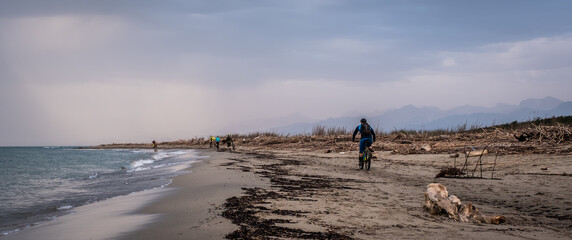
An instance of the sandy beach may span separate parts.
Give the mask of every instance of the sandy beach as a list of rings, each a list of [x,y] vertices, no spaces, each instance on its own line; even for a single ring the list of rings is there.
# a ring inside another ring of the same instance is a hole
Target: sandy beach
[[[164,214],[158,221],[123,239],[279,239],[563,239],[569,239],[572,234],[572,188],[570,181],[572,170],[572,158],[568,155],[532,154],[495,156],[489,155],[482,157],[485,164],[484,175],[491,174],[492,161],[496,160],[494,175],[481,178],[434,178],[441,169],[454,164],[464,158],[451,158],[449,154],[422,154],[402,155],[387,151],[377,152],[371,171],[359,170],[357,164],[357,151],[335,152],[311,149],[273,150],[267,147],[244,147],[233,153],[213,153],[214,158],[200,166],[198,171],[177,178],[173,186],[178,192],[143,210],[146,214]],[[429,183],[440,183],[463,201],[470,201],[486,216],[503,215],[508,221],[499,225],[490,224],[457,222],[445,215],[431,215],[423,207],[426,188]],[[207,180],[213,184],[204,185],[195,183]]]
[[[234,163],[234,154],[210,151],[205,153],[210,157],[192,166],[191,173],[179,176],[174,181],[168,188],[175,192],[137,211],[137,214],[154,215],[160,215],[156,222],[142,226],[139,231],[122,236],[118,239],[223,239],[225,235],[233,231],[237,228],[231,221],[220,215],[224,211],[223,204],[225,199],[242,194],[242,188],[269,188],[269,183],[253,174],[248,174],[230,169],[226,166]]]
[[[253,196],[255,200],[232,211],[243,211],[251,221],[240,222],[241,230],[233,233],[229,237],[238,239],[250,236],[321,239],[460,239],[568,239],[572,230],[572,204],[570,200],[570,176],[562,173],[572,171],[572,161],[569,156],[547,156],[541,155],[504,157],[497,159],[499,163],[495,179],[474,179],[434,178],[440,168],[453,163],[448,154],[422,155],[395,155],[385,152],[379,154],[370,171],[358,170],[356,156],[358,152],[332,153],[323,153],[283,151],[275,151],[262,154],[241,154],[237,159],[234,168],[247,170],[273,182],[270,189],[249,189],[244,197]],[[464,223],[456,222],[446,216],[433,216],[422,208],[427,184],[434,182],[444,184],[451,194],[455,194],[463,201],[470,201],[486,215],[502,215],[509,219],[507,223],[499,225]],[[538,164],[549,167],[550,171],[545,173]]]
[[[569,239],[572,234],[572,156],[569,142],[558,144],[527,142],[518,142],[507,137],[489,145],[489,153],[480,157],[464,158],[467,142],[435,140],[416,142],[401,138],[385,139],[374,144],[375,157],[370,171],[360,170],[357,163],[357,143],[347,142],[347,136],[336,138],[261,138],[242,142],[235,151],[214,151],[200,144],[188,144],[187,147],[203,149],[202,154],[210,157],[192,165],[187,174],[179,176],[166,188],[140,193],[147,196],[140,197],[136,194],[88,205],[86,212],[91,214],[98,211],[98,204],[112,205],[112,211],[97,217],[98,221],[81,224],[81,209],[75,214],[9,236],[4,239],[59,239],[485,239]],[[445,214],[433,215],[424,209],[424,193],[430,183],[440,183],[463,202],[471,202],[483,216],[503,216],[507,221],[500,224],[456,221]],[[440,171],[454,166],[463,169],[464,175],[435,178]],[[484,146],[476,137],[469,141],[472,146]],[[52,235],[68,231],[70,235]],[[179,144],[167,148],[185,147]]]

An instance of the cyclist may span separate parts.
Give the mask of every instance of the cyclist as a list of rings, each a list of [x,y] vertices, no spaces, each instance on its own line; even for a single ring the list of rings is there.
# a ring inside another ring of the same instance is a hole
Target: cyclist
[[[359,159],[361,160],[366,147],[367,147],[373,152],[371,148],[373,142],[375,142],[376,138],[374,129],[368,124],[366,119],[362,118],[360,121],[360,125],[357,126],[352,136],[352,142],[354,142],[357,133],[360,132],[361,136],[361,139],[359,145]],[[360,169],[363,168],[363,165],[360,165]]]

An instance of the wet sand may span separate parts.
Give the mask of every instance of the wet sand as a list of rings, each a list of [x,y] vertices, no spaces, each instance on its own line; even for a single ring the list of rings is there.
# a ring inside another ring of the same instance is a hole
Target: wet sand
[[[175,166],[180,170],[188,168],[189,173],[176,177],[171,185],[167,187],[129,194],[75,208],[71,214],[59,217],[52,221],[45,222],[6,236],[0,236],[0,239],[13,240],[35,240],[39,239],[52,240],[104,239],[187,239],[192,236],[202,239],[220,239],[236,228],[230,221],[222,217],[215,218],[220,210],[213,206],[219,206],[229,197],[240,194],[241,187],[258,186],[257,179],[253,176],[244,175],[239,172],[230,171],[220,165],[230,161],[226,153],[210,152],[210,157],[193,163],[191,167]],[[185,155],[178,157],[185,159]]]
[[[123,236],[118,239],[220,239],[237,228],[231,221],[221,216],[225,199],[241,194],[242,188],[269,187],[268,182],[251,174],[246,174],[239,169],[229,169],[230,164],[234,163],[234,154],[219,152],[206,152],[210,157],[192,166],[191,173],[176,177],[168,189],[172,189],[174,193],[139,210],[136,214],[146,214],[155,215],[159,213],[160,217],[154,222],[143,226],[137,231]]]
[[[6,236],[0,237],[3,240],[67,240],[90,239],[114,239],[120,235],[135,231],[140,228],[143,224],[150,223],[157,219],[160,215],[142,214],[135,214],[134,211],[170,193],[170,190],[164,188],[134,193],[126,196],[117,197],[87,205],[75,208],[71,214],[63,216],[51,221],[34,226]]]

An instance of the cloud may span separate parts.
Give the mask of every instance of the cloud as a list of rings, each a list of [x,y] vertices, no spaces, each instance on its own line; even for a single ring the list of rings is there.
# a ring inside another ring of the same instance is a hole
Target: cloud
[[[191,85],[181,85],[169,83],[141,82],[135,85],[102,83],[34,84],[27,85],[26,97],[35,100],[34,105],[43,110],[28,117],[35,119],[41,119],[50,128],[41,130],[44,136],[34,141],[50,141],[54,144],[72,144],[77,139],[82,139],[83,143],[92,144],[97,144],[103,141],[142,141],[146,139],[170,137],[168,139],[189,138],[208,133],[210,129],[225,121],[210,114],[218,106],[223,106],[223,101],[215,94],[211,90]]]
[[[472,51],[462,52],[442,52],[437,55],[444,56],[456,60],[457,65],[455,69],[449,71],[477,72],[531,71],[538,70],[545,70],[565,68],[572,66],[572,35],[567,34],[559,36],[539,38],[523,41],[498,43],[490,44],[477,48]]]
[[[269,81],[259,86],[225,90],[218,88],[183,83],[140,81],[136,84],[121,84],[117,82],[133,82],[128,80],[111,83],[80,82],[76,83],[36,83],[20,84],[18,89],[12,88],[14,94],[1,97],[8,102],[16,102],[13,108],[1,107],[12,116],[7,116],[2,129],[4,138],[0,144],[10,142],[22,145],[34,145],[41,142],[57,145],[91,145],[110,142],[144,142],[151,139],[164,140],[183,139],[214,134],[223,134],[218,131],[226,126],[256,119],[282,117],[299,110],[303,115],[319,119],[332,116],[340,116],[349,109],[361,108],[364,100],[359,97],[363,87],[344,82],[316,79],[294,80]],[[24,133],[34,128],[34,134]],[[12,121],[15,117],[20,117],[20,121]],[[8,125],[12,129],[3,129]]]
[[[527,3],[515,4],[466,3],[429,4],[424,1],[400,2],[365,1],[361,4],[345,1],[302,0],[294,1],[90,1],[53,0],[43,1],[22,0],[3,2],[0,17],[0,99],[15,104],[0,104],[4,126],[0,126],[2,134],[45,142],[56,141],[69,143],[80,139],[91,144],[113,141],[146,141],[152,137],[178,138],[213,133],[217,129],[251,119],[282,117],[296,112],[314,119],[340,116],[348,112],[378,111],[409,105],[451,107],[464,104],[493,105],[499,102],[517,103],[524,98],[552,96],[571,101],[567,89],[571,89],[572,38],[567,3],[549,4]],[[548,17],[528,18],[529,14]]]
[[[473,49],[473,51],[457,52],[444,52],[435,54],[435,61],[440,63],[420,68],[407,72],[401,81],[387,84],[384,88],[392,88],[396,93],[407,92],[410,102],[416,102],[420,105],[433,105],[447,107],[459,106],[459,102],[480,106],[485,105],[493,105],[499,102],[516,102],[529,97],[536,97],[553,96],[566,100],[570,100],[569,94],[566,89],[572,89],[572,83],[569,78],[572,74],[572,37],[568,35],[546,38],[538,38],[525,41],[509,42],[491,44]]]
[[[2,41],[14,43],[13,47],[20,49],[26,49],[32,52],[53,52],[60,51],[69,52],[86,51],[98,47],[109,45],[113,40],[117,39],[126,28],[127,23],[123,21],[119,18],[107,16],[82,16],[65,15],[61,16],[34,17],[9,19],[1,22],[2,28],[5,33]]]
[[[318,119],[341,115],[349,109],[359,108],[363,100],[359,97],[365,86],[356,85],[350,82],[334,81],[327,79],[282,79],[284,80],[268,82],[258,87],[251,89],[244,89],[245,97],[250,100],[246,102],[242,102],[242,105],[249,106],[253,106],[259,114],[267,114],[272,117],[285,115],[285,113],[293,113],[298,112],[307,117]]]
[[[444,59],[443,62],[443,66],[454,66],[456,63],[454,59],[449,57],[449,58]]]
[[[0,49],[3,53],[4,60],[2,64],[12,72],[11,78],[16,78],[23,81],[58,82],[87,81],[104,81],[106,77],[119,75],[120,71],[128,71],[132,61],[139,61],[129,49],[129,34],[133,32],[133,28],[128,22],[116,17],[87,15],[89,16],[62,15],[64,16],[50,16],[0,19],[0,28],[4,34],[0,38]]]

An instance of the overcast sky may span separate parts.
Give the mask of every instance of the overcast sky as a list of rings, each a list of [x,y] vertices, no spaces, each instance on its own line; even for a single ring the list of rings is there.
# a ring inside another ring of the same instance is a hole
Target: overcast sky
[[[259,0],[164,0],[158,1],[142,0],[0,0],[0,145],[88,145],[116,142],[142,142],[175,140],[220,133],[218,129],[258,119],[286,117],[296,113],[311,119],[324,119],[355,114],[359,116],[401,107],[410,104],[420,107],[431,106],[447,109],[460,105],[491,106],[500,103],[518,104],[522,99],[552,96],[569,102],[572,98],[572,1],[424,1]]]

